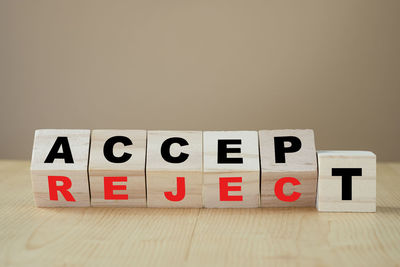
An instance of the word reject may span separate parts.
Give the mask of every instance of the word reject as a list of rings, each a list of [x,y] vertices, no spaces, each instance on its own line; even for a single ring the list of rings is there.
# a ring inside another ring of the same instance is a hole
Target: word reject
[[[108,207],[217,208],[296,207],[317,207],[318,211],[337,212],[376,212],[376,157],[374,153],[366,151],[316,151],[313,130],[213,131],[156,131],[132,130],[36,130],[31,163],[31,175],[35,202],[38,207],[82,207],[95,206]]]

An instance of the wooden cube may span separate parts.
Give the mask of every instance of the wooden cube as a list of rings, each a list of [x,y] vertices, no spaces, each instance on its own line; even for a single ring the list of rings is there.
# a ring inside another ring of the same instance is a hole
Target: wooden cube
[[[90,130],[36,130],[35,134],[31,165],[31,178],[36,206],[41,207],[85,207],[90,206],[90,200],[87,171],[90,139]]]
[[[162,207],[169,208],[186,207],[197,208],[202,207],[202,131],[148,131],[147,165],[146,166],[147,190],[147,203],[148,207]]]
[[[145,159],[146,153],[146,130],[93,130],[91,138],[91,146],[89,166],[89,174],[91,197],[91,206],[97,206],[132,207],[146,207]]]
[[[203,148],[204,152],[203,157],[204,166],[203,177],[203,203],[206,208],[255,208],[259,206],[260,193],[259,190],[259,160],[258,133],[255,131],[208,131],[203,133]]]
[[[317,208],[319,211],[332,212],[376,212],[376,157],[374,153],[367,151],[317,151],[318,159],[319,171],[317,197]]]
[[[315,207],[317,179],[317,163],[314,136],[313,130],[261,130],[259,133],[261,168],[261,207]]]

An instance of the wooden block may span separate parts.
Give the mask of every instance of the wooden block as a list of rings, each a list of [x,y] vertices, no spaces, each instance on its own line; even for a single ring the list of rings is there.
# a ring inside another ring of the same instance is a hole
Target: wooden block
[[[203,148],[204,152],[203,157],[204,166],[203,177],[204,181],[203,186],[203,203],[206,208],[255,208],[259,206],[259,167],[258,135],[256,131],[208,131],[203,133]]]
[[[90,137],[90,130],[36,130],[35,134],[31,165],[31,177],[35,201],[37,207],[85,207],[90,206],[90,200],[87,171]]]
[[[318,211],[335,212],[376,212],[376,157],[374,153],[367,151],[317,151],[318,159],[319,171],[317,197],[317,205]]]
[[[198,208],[202,206],[202,131],[148,131],[148,142],[146,171],[147,185],[147,203],[148,207],[165,207],[169,208],[186,207]]]
[[[314,136],[313,130],[261,130],[259,133],[261,168],[261,207],[315,207],[317,179],[317,163]]]
[[[146,130],[92,130],[91,145],[89,168],[89,174],[91,197],[91,205],[93,206],[146,207],[145,159],[146,153]]]

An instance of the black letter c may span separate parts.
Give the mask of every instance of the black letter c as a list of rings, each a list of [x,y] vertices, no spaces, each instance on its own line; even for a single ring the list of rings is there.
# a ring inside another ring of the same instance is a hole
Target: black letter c
[[[182,163],[190,156],[186,153],[181,152],[179,156],[175,157],[171,156],[170,152],[170,148],[173,143],[177,143],[181,146],[186,146],[190,144],[184,139],[179,137],[173,137],[166,140],[162,143],[161,150],[161,154],[164,160],[171,163]]]
[[[122,156],[118,157],[116,157],[113,153],[113,148],[116,143],[121,143],[125,146],[131,145],[133,144],[131,140],[127,137],[123,136],[116,136],[109,138],[105,143],[103,149],[103,153],[106,159],[111,162],[114,163],[123,163],[127,161],[131,158],[132,154],[128,153],[125,152]]]

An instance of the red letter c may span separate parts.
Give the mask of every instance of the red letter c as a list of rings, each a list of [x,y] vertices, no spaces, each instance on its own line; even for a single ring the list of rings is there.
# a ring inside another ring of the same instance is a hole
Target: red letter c
[[[302,194],[295,191],[290,195],[289,196],[284,194],[283,192],[283,188],[284,184],[289,183],[290,183],[295,186],[302,184],[296,178],[292,177],[283,177],[278,180],[275,185],[275,194],[279,200],[287,202],[293,202],[297,200],[301,195]]]

